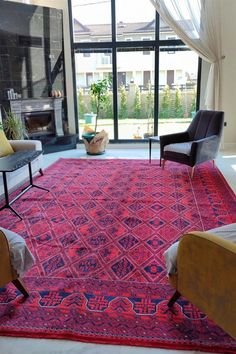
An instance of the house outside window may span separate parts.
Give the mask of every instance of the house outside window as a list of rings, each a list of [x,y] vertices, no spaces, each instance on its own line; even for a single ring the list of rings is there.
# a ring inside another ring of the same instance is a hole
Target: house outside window
[[[101,2],[94,2],[85,6],[82,0],[72,0],[72,10],[74,25],[74,40],[77,94],[78,93],[79,128],[80,136],[84,126],[84,114],[93,111],[93,105],[89,92],[90,83],[104,78],[111,72],[113,80],[112,87],[109,93],[109,104],[103,110],[99,128],[109,131],[109,137],[115,141],[144,139],[148,134],[157,135],[180,131],[186,129],[191,121],[193,113],[196,109],[197,78],[199,60],[196,54],[187,48],[165,22],[159,17],[159,29],[156,25],[157,16],[152,5],[143,0],[138,1],[134,0],[125,1],[120,0]],[[95,14],[102,8],[106,9],[99,18]],[[129,6],[136,8],[136,14],[128,11]],[[86,8],[94,11],[82,16]],[[86,72],[86,83],[83,78]],[[108,7],[113,11],[108,12]],[[113,25],[116,17],[115,27]],[[78,10],[83,9],[82,13]]]

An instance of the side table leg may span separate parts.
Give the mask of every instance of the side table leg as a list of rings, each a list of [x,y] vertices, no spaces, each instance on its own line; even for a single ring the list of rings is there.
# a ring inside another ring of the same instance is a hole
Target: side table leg
[[[23,219],[19,213],[17,212],[15,212],[17,211],[10,206],[12,205],[9,205],[8,208],[17,216],[22,220],[23,220]]]
[[[149,139],[149,163],[151,163],[151,151],[152,145],[152,141],[153,140]]]
[[[3,176],[4,189],[5,199],[6,204],[4,205],[9,206],[9,199],[8,190],[7,181],[6,172],[2,172]]]
[[[9,202],[9,198],[8,189],[7,181],[6,172],[2,172],[3,176],[4,191],[5,197],[5,204],[4,206],[0,208],[0,211],[6,208],[8,208],[17,216],[22,220],[22,218],[11,206]]]
[[[39,189],[45,190],[45,191],[49,192],[49,190],[45,188],[34,184],[33,182],[32,171],[31,162],[28,163],[29,171],[30,185],[31,187],[35,187]]]

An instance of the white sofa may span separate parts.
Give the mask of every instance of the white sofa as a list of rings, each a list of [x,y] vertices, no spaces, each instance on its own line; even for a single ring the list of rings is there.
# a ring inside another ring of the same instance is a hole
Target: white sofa
[[[7,176],[8,190],[11,191],[13,190],[25,181],[29,181],[29,174],[28,165],[25,166],[13,172],[11,172],[7,173]],[[12,147],[15,152],[19,151],[34,150],[42,150],[42,146],[41,141],[37,140],[9,140],[10,143]],[[34,174],[38,172],[42,172],[43,160],[43,156],[41,155],[33,161],[31,165],[32,165],[32,173]],[[4,191],[2,174],[0,172],[0,195],[2,196],[4,195]]]

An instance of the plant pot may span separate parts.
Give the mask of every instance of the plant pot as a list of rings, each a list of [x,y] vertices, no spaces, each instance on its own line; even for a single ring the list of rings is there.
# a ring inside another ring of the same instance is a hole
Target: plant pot
[[[95,134],[93,133],[91,134],[85,133],[82,135],[82,139],[84,142],[87,154],[90,155],[100,155],[105,153],[105,150],[108,143],[109,142],[108,135],[103,129],[102,131]]]
[[[88,124],[92,123],[93,125],[96,118],[96,114],[90,113],[92,114],[87,113],[85,114],[84,115],[85,123]]]
[[[149,132],[145,133],[143,135],[144,138],[148,138],[153,136],[153,133]]]

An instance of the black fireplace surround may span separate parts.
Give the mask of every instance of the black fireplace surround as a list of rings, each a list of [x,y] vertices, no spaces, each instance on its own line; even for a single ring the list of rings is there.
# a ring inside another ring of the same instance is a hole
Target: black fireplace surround
[[[36,139],[46,135],[55,135],[55,129],[54,116],[52,111],[46,111],[44,112],[36,112],[24,113],[23,118],[24,124],[26,128],[27,132],[29,138],[34,138]]]
[[[68,127],[67,106],[65,83],[63,33],[62,10],[58,9],[19,3],[8,1],[0,1],[0,102],[6,110],[12,109],[11,105],[13,101],[34,99],[38,100],[50,98],[52,90],[59,90],[63,95],[61,117],[64,127]],[[62,150],[59,145],[66,141],[68,142],[68,137],[63,139],[62,135],[68,135],[65,128],[63,134],[56,132],[55,125],[55,112],[38,110],[38,112],[25,112],[25,116],[21,116],[21,118],[28,128],[30,139],[37,138],[41,140],[44,145],[48,145],[43,149],[47,152]],[[11,101],[9,99],[9,90],[14,91],[16,97],[10,97]],[[63,150],[67,148],[64,143]],[[49,148],[50,145],[56,145],[53,147]],[[74,148],[76,144],[72,144]]]

